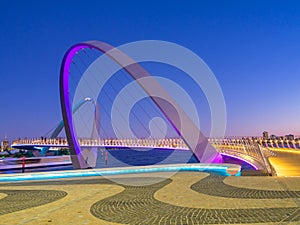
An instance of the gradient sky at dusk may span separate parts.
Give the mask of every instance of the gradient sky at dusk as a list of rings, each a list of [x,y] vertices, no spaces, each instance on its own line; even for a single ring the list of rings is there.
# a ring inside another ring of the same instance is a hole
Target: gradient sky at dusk
[[[0,40],[1,46],[0,59],[1,97],[0,120],[0,140],[6,135],[11,139],[19,137],[40,137],[57,124],[62,119],[59,100],[59,73],[60,63],[65,52],[72,44],[88,40],[101,40],[116,46],[133,41],[154,39],[174,42],[190,49],[200,56],[208,65],[214,73],[222,88],[227,108],[227,136],[260,135],[264,130],[280,135],[290,133],[300,135],[300,1],[271,1],[267,0],[237,1],[216,1],[212,0],[202,1],[97,1],[66,1],[29,1],[0,1]]]

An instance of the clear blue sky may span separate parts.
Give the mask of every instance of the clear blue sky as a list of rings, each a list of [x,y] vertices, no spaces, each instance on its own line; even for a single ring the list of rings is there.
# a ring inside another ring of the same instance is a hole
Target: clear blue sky
[[[189,48],[200,56],[210,67],[216,76],[223,90],[226,102],[228,116],[227,135],[260,135],[264,129],[279,135],[289,133],[300,134],[300,1],[273,1],[267,0],[237,1],[175,1],[101,1],[97,0],[93,1],[29,1],[0,1],[0,41],[1,45],[0,58],[1,98],[0,119],[0,140],[5,134],[11,139],[22,137],[38,137],[43,135],[61,119],[58,82],[60,63],[64,53],[70,46],[78,42],[94,39],[102,40],[116,46],[132,41],[154,39],[174,42]]]

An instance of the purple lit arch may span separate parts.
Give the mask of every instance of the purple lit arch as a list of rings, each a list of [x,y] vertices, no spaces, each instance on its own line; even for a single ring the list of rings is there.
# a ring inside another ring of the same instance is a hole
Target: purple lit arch
[[[167,92],[149,73],[130,57],[118,49],[106,43],[98,41],[90,41],[77,44],[68,49],[64,56],[61,66],[60,73],[60,95],[62,112],[67,139],[69,144],[72,163],[74,168],[88,168],[87,164],[82,155],[80,147],[77,139],[75,133],[72,116],[72,111],[70,102],[69,85],[69,69],[74,55],[79,51],[86,48],[90,48],[95,49],[105,54],[127,71],[130,76],[137,81],[137,82],[149,96],[165,116],[178,134],[182,138],[199,162],[203,163],[220,162],[223,158],[208,141],[207,139],[184,111]],[[157,93],[164,98],[154,97]],[[140,79],[147,77],[147,82],[142,81],[146,79]]]

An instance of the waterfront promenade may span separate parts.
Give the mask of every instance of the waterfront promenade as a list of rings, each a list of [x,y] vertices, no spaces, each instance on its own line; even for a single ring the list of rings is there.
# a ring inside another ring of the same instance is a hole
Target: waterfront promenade
[[[296,224],[300,224],[300,205],[299,201],[300,195],[300,177],[289,178],[283,177],[258,177],[254,176],[236,177],[224,177],[202,172],[181,172],[171,175],[165,171],[161,173],[150,173],[119,175],[115,175],[113,180],[102,177],[98,177],[37,181],[18,182],[12,183],[1,183],[0,190],[0,224]]]
[[[214,175],[213,173],[189,171],[173,173],[165,172],[160,172],[107,176],[103,177],[99,176],[38,181],[0,182],[0,225],[13,224],[98,224],[102,225],[125,224],[255,224],[300,225],[300,168],[299,164],[300,154],[297,150],[278,149],[272,148],[276,155],[269,158],[272,165],[276,170],[278,176],[243,176],[237,177],[233,176],[227,177]]]

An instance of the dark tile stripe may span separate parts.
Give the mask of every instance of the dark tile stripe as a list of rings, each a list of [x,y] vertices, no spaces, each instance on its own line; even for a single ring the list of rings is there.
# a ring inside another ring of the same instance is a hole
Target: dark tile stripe
[[[43,205],[60,199],[66,196],[68,194],[67,193],[63,191],[51,190],[0,190],[0,193],[3,193],[8,195],[0,200],[0,215],[2,215],[34,207]]]
[[[154,197],[154,193],[172,181],[167,180],[156,184],[140,187],[126,186],[124,191],[116,195],[99,201],[92,205],[90,212],[96,217],[106,221],[127,224],[182,224],[213,224],[258,223],[262,223],[286,221],[300,221],[300,214],[296,212],[300,209],[298,207],[282,208],[268,208],[246,209],[208,209],[181,207],[158,201]],[[213,181],[210,185],[214,185]],[[198,203],[201,207],[201,202]]]
[[[225,184],[224,181],[225,177],[215,175],[211,174],[211,175],[199,181],[191,186],[191,189],[197,192],[202,193],[208,195],[221,197],[232,198],[238,198],[261,199],[274,199],[295,198],[300,198],[300,191],[288,191],[264,190],[260,190],[244,188],[235,187],[230,185]]]

